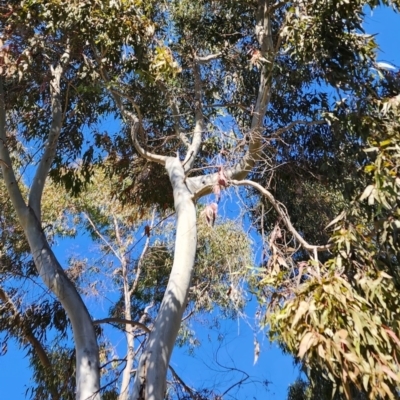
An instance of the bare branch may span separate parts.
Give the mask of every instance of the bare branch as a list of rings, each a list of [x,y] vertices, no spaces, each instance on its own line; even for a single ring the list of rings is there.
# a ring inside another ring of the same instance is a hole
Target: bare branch
[[[206,64],[209,62],[218,58],[222,55],[222,52],[217,52],[219,53],[212,54],[205,56],[197,56],[196,54],[195,59],[196,63],[201,64]]]
[[[138,140],[138,134],[142,126],[142,118],[139,107],[128,97],[121,94],[115,90],[111,89],[110,91],[112,94],[116,103],[120,110],[124,118],[129,120],[131,124],[131,137],[135,148],[139,154],[147,160],[159,163],[165,165],[167,157],[152,153],[144,149],[140,144]],[[122,97],[129,99],[132,105],[135,109],[138,115],[138,116],[127,110],[124,106],[122,101]]]
[[[193,310],[191,311],[187,314],[187,315],[182,318],[181,323],[185,321],[191,317],[194,313],[194,310]]]
[[[109,317],[111,318],[106,318],[98,320],[94,320],[93,323],[95,325],[99,325],[105,323],[111,323],[126,324],[134,326],[141,329],[147,333],[151,332],[149,328],[145,325],[139,322],[131,320],[123,319],[124,318]]]
[[[83,212],[83,214],[90,224],[97,235],[106,245],[118,259],[121,263],[122,262],[122,258],[118,251],[114,249],[114,248],[100,232],[92,220],[87,213]]]
[[[41,203],[42,195],[46,179],[55,156],[59,136],[61,131],[63,115],[61,100],[61,90],[60,86],[61,78],[63,74],[65,66],[68,62],[70,54],[69,46],[67,44],[67,49],[61,57],[58,64],[54,69],[51,65],[51,71],[53,76],[50,83],[51,99],[52,120],[50,129],[43,154],[38,165],[29,194],[28,204],[34,212],[39,222],[41,221]]]
[[[196,391],[188,386],[187,385],[179,376],[171,365],[169,365],[169,368],[175,380],[178,381],[189,395],[191,399],[195,400],[198,398],[196,394]]]
[[[277,129],[272,135],[274,137],[278,136],[287,131],[291,129],[295,126],[299,124],[307,125],[308,126],[317,125],[321,125],[326,124],[326,121],[324,120],[309,121],[303,120],[297,120],[292,122],[285,127]]]
[[[236,368],[231,369],[234,370],[238,372],[241,372],[244,376],[238,381],[233,384],[229,387],[222,393],[221,398],[224,398],[225,395],[234,388],[241,385],[250,378],[250,375],[243,371]]]
[[[332,246],[331,244],[323,245],[312,245],[307,242],[304,239],[293,226],[290,221],[289,217],[285,211],[282,208],[280,204],[269,191],[257,183],[250,180],[245,180],[239,181],[235,180],[231,180],[230,183],[237,186],[250,186],[256,189],[267,198],[277,212],[288,229],[293,235],[303,248],[309,251],[315,252],[316,251],[325,251],[329,250]]]

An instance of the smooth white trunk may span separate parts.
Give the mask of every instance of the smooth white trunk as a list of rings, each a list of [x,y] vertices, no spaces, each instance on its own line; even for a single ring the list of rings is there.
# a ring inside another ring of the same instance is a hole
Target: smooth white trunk
[[[132,400],[162,400],[165,394],[166,384],[166,376],[169,363],[181,322],[182,316],[185,309],[193,270],[197,243],[196,212],[191,193],[186,186],[183,168],[178,158],[167,158],[166,167],[173,189],[175,210],[177,219],[176,236],[173,265],[166,291],[156,320],[153,329],[148,338],[145,349],[140,359],[138,369],[135,378]]]
[[[52,81],[53,111],[53,122],[47,145],[34,178],[34,183],[29,196],[29,205],[27,206],[19,188],[15,175],[12,162],[7,145],[8,140],[6,132],[6,111],[2,80],[0,75],[0,155],[2,176],[5,182],[8,193],[15,209],[29,244],[36,267],[45,284],[55,295],[61,303],[71,322],[74,338],[76,354],[76,383],[77,387],[76,400],[97,400],[101,398],[99,393],[100,385],[99,355],[96,337],[91,318],[82,300],[75,287],[65,274],[49,245],[41,227],[40,204],[45,180],[53,158],[61,122],[58,117],[61,109],[58,90],[62,69],[59,65],[53,72],[54,76]]]
[[[122,373],[122,377],[120,394],[118,400],[128,400],[129,392],[129,387],[131,376],[131,371],[134,358],[134,329],[132,325],[128,324],[125,327],[127,346],[126,365]],[[124,257],[122,260],[122,270],[124,289],[125,317],[126,320],[131,321],[131,296],[129,288],[127,271],[128,265],[127,261]],[[118,229],[117,225],[115,222],[116,230]],[[119,234],[117,230],[117,236],[119,239]]]
[[[27,208],[27,214],[23,226],[36,266],[41,277],[46,285],[57,297],[63,306],[71,322],[74,338],[76,353],[76,383],[77,387],[76,400],[99,400],[100,396],[99,392],[100,386],[99,355],[98,346],[93,324],[87,309],[75,287],[67,277],[51,249],[36,217],[32,209]]]

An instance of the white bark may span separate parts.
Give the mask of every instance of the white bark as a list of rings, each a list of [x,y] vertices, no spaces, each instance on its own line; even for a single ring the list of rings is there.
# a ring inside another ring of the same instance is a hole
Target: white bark
[[[271,92],[271,69],[274,61],[275,51],[273,44],[272,37],[271,19],[269,13],[271,0],[259,0],[256,21],[255,33],[259,43],[262,56],[271,63],[264,64],[260,72],[260,80],[257,98],[252,115],[251,127],[248,133],[249,141],[247,152],[237,164],[230,168],[228,168],[224,171],[227,179],[244,180],[260,159],[262,155],[262,134],[264,119],[270,98]],[[187,179],[187,184],[196,199],[211,193],[213,188],[218,183],[218,173],[202,176],[192,177]]]
[[[76,400],[97,400],[101,398],[98,392],[100,388],[99,361],[99,355],[98,346],[93,324],[85,305],[72,282],[68,279],[49,246],[47,240],[35,215],[33,210],[29,209],[28,216],[23,226],[35,263],[37,269],[42,279],[46,285],[57,297],[63,306],[71,322],[74,338],[76,353],[76,381],[77,385]]]
[[[218,173],[184,179],[193,166],[200,148],[205,125],[201,101],[202,91],[199,65],[218,57],[213,56],[194,59],[195,97],[195,127],[190,144],[179,132],[177,105],[172,107],[176,132],[188,150],[183,164],[177,159],[169,158],[148,152],[140,144],[136,138],[141,127],[141,113],[132,100],[131,102],[138,116],[124,109],[120,95],[112,91],[115,100],[122,113],[131,123],[131,134],[134,145],[139,155],[150,161],[165,165],[173,188],[175,208],[177,217],[176,239],[173,266],[167,288],[153,329],[149,336],[136,373],[131,400],[160,400],[164,398],[168,365],[179,329],[188,294],[194,263],[197,242],[196,233],[196,214],[193,200],[212,192],[213,187],[218,183]],[[244,179],[253,168],[262,155],[262,137],[263,123],[271,92],[270,66],[264,65],[261,70],[257,100],[254,108],[249,136],[249,144],[246,154],[236,165],[224,172],[228,179]],[[259,0],[255,33],[259,42],[262,56],[266,59],[272,59],[274,54],[269,13],[269,0]]]
[[[131,375],[131,371],[134,358],[134,327],[128,323],[125,327],[125,333],[127,342],[127,346],[126,365],[122,373],[121,389],[120,390],[119,400],[128,400],[129,390],[129,386]],[[126,257],[124,257],[122,263],[123,288],[124,292],[125,320],[131,320],[131,296],[129,288],[128,279],[128,263]]]
[[[193,270],[197,243],[196,212],[192,195],[186,186],[184,170],[178,158],[167,158],[166,167],[173,189],[175,207],[177,219],[176,238],[173,265],[168,284],[154,327],[148,338],[145,349],[140,359],[138,369],[135,378],[132,400],[163,400],[166,386],[166,376],[169,363],[179,329],[183,313],[185,309]]]
[[[49,245],[42,229],[40,219],[40,205],[44,182],[53,159],[61,121],[58,117],[58,110],[53,110],[53,122],[48,141],[43,157],[39,165],[29,197],[28,206],[23,198],[16,179],[7,145],[5,104],[4,100],[3,85],[0,76],[0,158],[3,177],[7,190],[27,239],[38,272],[46,285],[56,296],[63,306],[71,322],[74,338],[76,353],[76,377],[77,387],[76,400],[95,400],[100,399],[99,391],[100,385],[99,357],[97,341],[91,318],[80,296],[71,282],[65,274]],[[55,68],[52,84],[53,107],[60,107],[58,88],[62,69]]]
[[[32,208],[39,221],[41,221],[41,200],[45,182],[55,155],[62,124],[62,118],[63,114],[62,110],[60,84],[63,71],[62,65],[58,64],[56,68],[52,68],[53,78],[50,83],[51,97],[52,121],[48,137],[46,142],[45,149],[36,171],[31,188],[28,201],[28,205]],[[66,55],[68,58],[69,54]]]
[[[131,321],[131,300],[132,294],[136,291],[141,275],[142,266],[144,257],[148,249],[150,242],[150,235],[146,238],[146,242],[138,261],[136,272],[136,276],[131,288],[129,288],[128,274],[128,260],[125,254],[122,264],[122,269],[125,310],[125,318],[127,321]],[[127,344],[127,348],[126,365],[122,373],[121,389],[120,391],[119,400],[128,400],[129,396],[129,387],[131,379],[131,374],[134,358],[134,342],[136,325],[127,323],[125,329]],[[117,222],[115,222],[117,237],[117,239],[122,249],[123,244],[118,233],[118,227]],[[155,215],[155,211],[153,211],[152,219],[150,229],[152,229]]]

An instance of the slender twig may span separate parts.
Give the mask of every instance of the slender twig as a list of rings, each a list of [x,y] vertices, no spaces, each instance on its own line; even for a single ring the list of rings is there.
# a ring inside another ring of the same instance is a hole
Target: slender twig
[[[118,251],[115,249],[114,248],[101,233],[97,228],[93,221],[92,220],[87,213],[83,212],[83,214],[90,224],[95,232],[99,237],[106,245],[118,259],[121,263],[122,262],[122,258]]]
[[[160,225],[166,220],[175,214],[175,210],[168,215],[162,219],[150,229],[150,235],[154,229],[158,226]],[[135,242],[132,246],[126,253],[127,254],[131,253],[138,244],[146,237],[147,237],[145,233],[144,233],[142,237]]]
[[[185,390],[193,400],[196,400],[197,396],[196,395],[196,391],[188,386],[179,376],[171,365],[169,365],[169,368],[175,380],[179,382],[183,387]]]

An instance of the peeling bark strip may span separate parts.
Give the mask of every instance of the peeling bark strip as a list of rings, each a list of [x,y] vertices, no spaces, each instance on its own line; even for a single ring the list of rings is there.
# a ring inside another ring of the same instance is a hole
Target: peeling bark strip
[[[148,338],[146,348],[141,357],[139,363],[138,371],[135,378],[132,400],[138,400],[143,398],[147,400],[160,400],[164,398],[166,383],[166,376],[170,359],[186,305],[194,264],[197,239],[196,212],[191,193],[186,186],[184,170],[179,159],[168,157],[166,163],[166,168],[173,188],[174,204],[177,217],[176,239],[173,264],[167,288],[156,320],[153,329]]]

